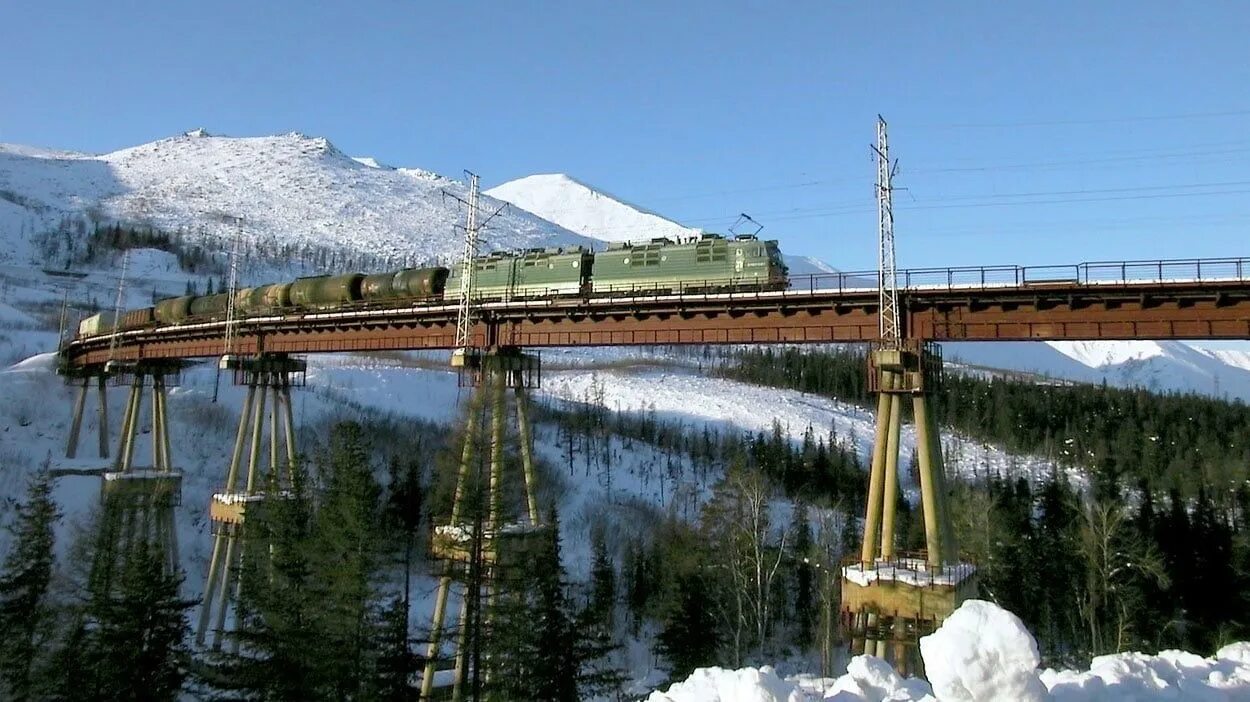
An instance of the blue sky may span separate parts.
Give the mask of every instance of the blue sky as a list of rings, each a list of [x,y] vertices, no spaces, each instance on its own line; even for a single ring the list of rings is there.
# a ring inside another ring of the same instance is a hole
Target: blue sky
[[[875,266],[874,167],[869,152],[877,112],[890,120],[892,150],[901,163],[896,204],[900,265],[932,266],[1245,255],[1250,208],[1250,4],[1237,2],[867,3],[817,2],[337,2],[6,2],[0,19],[0,141],[96,151],[121,148],[201,126],[221,135],[253,135],[297,131],[328,137],[349,154],[456,175],[470,167],[489,185],[537,172],[564,172],[688,224],[722,231],[741,211],[755,216],[788,252],[816,255],[847,271]]]

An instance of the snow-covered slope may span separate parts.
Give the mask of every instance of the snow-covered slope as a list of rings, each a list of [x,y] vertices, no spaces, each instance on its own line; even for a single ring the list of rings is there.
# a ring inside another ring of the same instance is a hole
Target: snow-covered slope
[[[0,143],[0,262],[27,263],[31,237],[69,218],[143,225],[195,235],[233,237],[235,217],[242,218],[244,237],[259,243],[338,248],[406,261],[448,260],[458,255],[461,243],[452,226],[463,219],[463,210],[443,192],[466,197],[466,185],[424,170],[386,167],[374,159],[350,159],[326,139],[296,134],[242,138],[220,137],[197,131],[98,156]],[[483,232],[484,249],[533,247],[562,243],[589,243],[584,238],[526,212],[510,209]],[[486,196],[484,206],[493,208],[498,202]]]
[[[538,174],[510,181],[485,191],[488,195],[515,205],[574,232],[603,241],[644,241],[652,238],[665,237],[677,239],[698,235],[701,229],[687,227],[563,174]]]

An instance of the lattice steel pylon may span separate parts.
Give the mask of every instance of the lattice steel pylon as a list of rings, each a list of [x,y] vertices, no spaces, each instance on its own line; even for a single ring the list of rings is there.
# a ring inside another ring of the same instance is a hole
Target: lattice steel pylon
[[[877,125],[877,144],[875,148],[877,163],[876,197],[878,205],[879,233],[878,277],[879,285],[879,334],[883,342],[898,342],[901,337],[900,332],[892,205],[893,178],[897,166],[889,161],[887,123],[879,114]]]
[[[472,311],[471,302],[474,278],[474,262],[477,252],[479,230],[477,222],[479,175],[469,172],[470,186],[462,256],[460,263],[461,272],[458,299],[457,326],[451,364],[457,367],[464,365],[469,349],[469,338],[472,321]]]
[[[892,202],[893,178],[897,167],[889,159],[885,119],[877,118],[877,194],[879,219],[879,338],[868,354],[868,388],[879,396],[861,553],[844,566],[841,599],[842,619],[850,634],[852,653],[865,653],[891,659],[902,672],[919,667],[918,638],[934,629],[960,602],[976,594],[975,568],[960,562],[945,501],[946,489],[940,437],[931,399],[941,381],[942,363],[939,346],[906,337],[896,280]],[[923,553],[911,555],[896,553],[895,515],[900,496],[899,463],[903,399],[911,397],[916,431],[916,464],[927,545]]]
[[[233,358],[232,354],[236,333],[237,320],[235,319],[238,278],[238,266],[242,234],[242,217],[229,217],[234,223],[236,227],[230,258],[225,327],[225,331],[222,354],[219,360],[214,386],[213,402],[217,402],[221,370],[227,369]]]

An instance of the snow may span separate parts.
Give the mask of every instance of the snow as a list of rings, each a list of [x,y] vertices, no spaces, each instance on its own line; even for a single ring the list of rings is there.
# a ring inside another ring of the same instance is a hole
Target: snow
[[[697,431],[704,426],[731,432],[770,432],[774,421],[780,423],[784,436],[799,443],[810,426],[816,438],[825,438],[833,428],[842,447],[854,446],[867,466],[876,426],[870,410],[819,395],[766,387],[700,375],[695,368],[628,366],[602,369],[589,373],[585,370],[544,372],[542,393],[569,402],[595,402],[612,411],[654,412],[658,419],[680,422]],[[1036,483],[1048,478],[1055,465],[1042,457],[1011,454],[952,432],[944,432],[943,441],[948,473],[970,478],[985,477],[990,474],[1025,477]],[[899,469],[901,486],[909,500],[918,502],[918,489],[911,478],[910,455],[915,443],[915,426],[902,427]],[[1068,471],[1068,479],[1081,487],[1085,480],[1078,470]]]
[[[233,217],[243,218],[243,237],[250,242],[333,247],[409,261],[452,260],[463,246],[453,226],[464,218],[462,209],[443,192],[467,199],[467,185],[418,169],[392,169],[369,159],[356,160],[345,155],[326,139],[298,134],[236,138],[196,131],[98,156],[0,144],[0,261],[26,262],[32,257],[29,236],[57,225],[65,216],[123,222],[226,239],[234,237]],[[563,244],[591,244],[589,240],[525,212],[512,209],[495,218],[483,233],[483,249],[523,248]],[[501,203],[487,195],[481,205],[491,211]]]
[[[804,702],[820,700],[843,702],[1136,702],[1162,701],[1227,702],[1250,699],[1250,642],[1227,645],[1210,658],[1179,651],[1164,651],[1156,655],[1127,653],[1096,657],[1087,671],[1038,671],[1039,658],[1036,641],[1014,614],[988,601],[970,600],[963,603],[934,633],[921,639],[920,648],[929,682],[901,678],[888,663],[872,656],[857,656],[849,663],[847,674],[832,680],[797,675],[782,680],[771,667],[728,670],[717,668],[698,669],[688,678],[648,697],[648,702]]]
[[[485,191],[488,195],[513,204],[572,231],[603,241],[644,241],[654,238],[665,237],[676,240],[699,235],[703,230],[688,227],[632,204],[564,174],[538,174],[507,182]]]
[[[651,702],[676,702],[686,700],[699,700],[709,702],[742,702],[758,700],[762,702],[789,702],[803,699],[792,684],[782,680],[770,667],[729,670],[714,667],[696,670],[686,681],[674,684],[666,693],[654,693],[647,699]]]
[[[970,600],[963,603],[933,634],[921,638],[920,647],[928,679],[937,698],[943,702],[993,702],[997,700],[1016,700],[1020,702],[1040,702],[1047,699],[1047,692],[1036,672],[1040,659],[1036,642],[1017,616],[992,603],[978,600]]]
[[[894,561],[865,564],[855,564],[843,567],[842,573],[845,578],[861,586],[867,586],[880,580],[899,582],[911,585],[922,586],[944,585],[951,586],[962,582],[977,572],[974,565],[963,563],[939,567],[935,570],[928,567],[925,561],[917,559],[902,558]]]
[[[1156,391],[1194,392],[1220,398],[1250,401],[1250,343],[1241,348],[1203,348],[1196,342],[1140,340],[1113,341],[979,342],[943,343],[943,351],[946,361],[984,368],[1002,369],[1079,382],[1096,383],[1106,382],[1115,387],[1136,387]]]

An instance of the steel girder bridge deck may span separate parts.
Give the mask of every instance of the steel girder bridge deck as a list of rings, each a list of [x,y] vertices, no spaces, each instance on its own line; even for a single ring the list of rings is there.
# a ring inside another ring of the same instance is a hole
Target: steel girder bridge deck
[[[1090,263],[1069,266],[948,268],[899,271],[899,303],[903,338],[928,341],[1155,339],[1250,339],[1250,258]],[[515,347],[863,342],[878,339],[876,273],[839,273],[797,277],[789,291],[667,294],[633,289],[611,297],[530,299],[479,303],[472,338],[475,347]],[[454,346],[456,306],[440,303],[252,317],[235,322],[235,354],[308,353],[383,350],[448,349]],[[220,355],[227,323],[221,320],[122,332],[111,352],[111,333],[67,343],[62,353],[66,365],[83,366],[118,360],[207,357]]]

